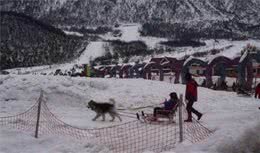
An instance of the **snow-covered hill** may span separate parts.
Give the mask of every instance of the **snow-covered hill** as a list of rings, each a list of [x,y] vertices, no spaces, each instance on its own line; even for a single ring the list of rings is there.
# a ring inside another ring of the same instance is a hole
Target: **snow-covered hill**
[[[101,127],[118,124],[122,124],[118,121],[112,122],[91,121],[95,114],[91,110],[87,109],[85,105],[89,100],[94,99],[98,101],[108,101],[110,97],[115,99],[117,108],[126,108],[126,109],[158,104],[168,97],[169,92],[175,91],[179,94],[184,94],[185,85],[171,84],[164,82],[144,80],[142,79],[103,79],[81,78],[76,78],[53,76],[25,75],[0,75],[0,116],[14,115],[23,112],[35,103],[42,88],[45,92],[44,96],[52,112],[62,120],[72,125],[83,128]],[[235,93],[231,92],[217,91],[199,87],[199,100],[194,106],[204,114],[202,118],[201,123],[210,129],[214,131],[213,135],[201,142],[193,144],[186,142],[180,144],[169,153],[192,153],[196,152],[205,153],[216,153],[223,144],[232,146],[234,141],[238,139],[248,128],[253,128],[260,122],[258,106],[260,106],[260,101],[251,97],[240,97]],[[77,153],[103,153],[108,151],[104,148],[86,144],[75,141],[66,137],[57,137],[54,135],[45,135],[36,140],[33,136],[26,132],[21,132],[11,129],[0,127],[0,149],[1,153],[16,153],[21,152],[32,153],[36,152],[43,153],[47,152],[58,153],[66,152]],[[124,123],[134,119],[122,116]],[[255,133],[254,137],[259,138],[259,134]],[[146,111],[152,111],[152,108],[147,108]]]

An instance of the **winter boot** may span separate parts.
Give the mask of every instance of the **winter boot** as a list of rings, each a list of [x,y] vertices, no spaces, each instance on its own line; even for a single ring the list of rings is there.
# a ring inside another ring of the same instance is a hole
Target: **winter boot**
[[[188,119],[184,120],[184,122],[192,122],[192,115],[191,111],[188,111]]]
[[[197,120],[200,120],[203,114],[199,114]]]
[[[188,114],[188,119],[184,120],[184,122],[192,122],[192,116]]]

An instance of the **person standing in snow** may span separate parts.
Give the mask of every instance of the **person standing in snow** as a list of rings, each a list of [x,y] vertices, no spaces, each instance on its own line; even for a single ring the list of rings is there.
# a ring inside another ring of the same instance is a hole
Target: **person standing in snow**
[[[197,82],[193,79],[192,78],[191,74],[189,72],[185,75],[186,85],[185,99],[188,101],[186,109],[188,113],[188,119],[185,120],[185,122],[192,122],[192,113],[196,114],[198,118],[198,120],[200,120],[202,116],[202,113],[199,112],[195,109],[193,107],[194,102],[198,101],[197,100],[197,86],[198,86]]]
[[[260,99],[260,83],[258,83],[255,89],[255,98]]]
[[[175,92],[173,92],[169,94],[170,98],[169,100],[164,100],[166,101],[161,104],[164,104],[164,107],[155,107],[154,109],[153,116],[156,117],[157,113],[158,115],[160,111],[170,111],[174,109],[178,102],[178,100],[177,93]]]
[[[260,99],[260,84],[259,82],[255,89],[255,98]],[[260,110],[260,107],[259,108]]]

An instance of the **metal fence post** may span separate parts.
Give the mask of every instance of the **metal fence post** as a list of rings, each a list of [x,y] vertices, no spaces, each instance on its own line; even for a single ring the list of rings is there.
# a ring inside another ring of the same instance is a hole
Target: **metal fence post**
[[[41,91],[40,96],[38,100],[38,107],[37,116],[36,127],[35,134],[35,138],[38,138],[39,125],[40,119],[41,106],[43,94],[43,91]]]
[[[179,126],[180,136],[179,134],[180,138],[180,142],[183,142],[183,123],[182,110],[183,100],[183,96],[184,95],[180,94],[179,107]]]

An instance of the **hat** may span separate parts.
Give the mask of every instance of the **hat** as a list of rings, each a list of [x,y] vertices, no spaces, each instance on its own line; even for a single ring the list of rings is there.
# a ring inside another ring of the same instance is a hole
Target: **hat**
[[[168,95],[173,99],[178,99],[177,94],[176,92],[173,92]]]
[[[187,80],[191,80],[192,78],[191,74],[188,72],[185,74],[185,79]]]

